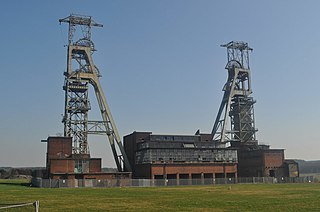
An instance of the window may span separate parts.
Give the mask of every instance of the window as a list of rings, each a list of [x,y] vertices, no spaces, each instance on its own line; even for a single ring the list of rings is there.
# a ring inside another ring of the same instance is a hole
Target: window
[[[184,143],[183,146],[185,148],[195,148],[195,145],[192,143]]]

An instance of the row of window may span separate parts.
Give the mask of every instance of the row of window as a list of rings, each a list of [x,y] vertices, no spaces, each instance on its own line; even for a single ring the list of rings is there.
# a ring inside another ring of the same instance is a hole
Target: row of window
[[[237,160],[237,154],[235,150],[215,151],[208,150],[208,151],[173,151],[169,149],[163,150],[154,150],[150,149],[152,150],[145,150],[136,152],[136,163],[141,163],[164,162],[180,162],[178,161],[189,162],[199,161],[208,162],[236,162]]]

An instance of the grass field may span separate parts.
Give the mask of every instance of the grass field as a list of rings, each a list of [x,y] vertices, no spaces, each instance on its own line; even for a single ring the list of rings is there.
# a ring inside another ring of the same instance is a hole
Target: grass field
[[[25,181],[0,180],[0,207],[4,205],[27,202],[40,201],[40,211],[146,211],[320,211],[320,183],[312,184],[244,184],[230,185],[206,186],[172,187],[127,188],[60,188],[54,189],[28,187]],[[30,207],[15,209],[9,209],[6,211],[33,211],[31,205]]]

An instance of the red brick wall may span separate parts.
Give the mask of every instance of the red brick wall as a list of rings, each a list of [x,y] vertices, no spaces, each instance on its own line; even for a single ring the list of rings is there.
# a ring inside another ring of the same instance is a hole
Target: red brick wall
[[[90,158],[89,172],[101,172],[101,158],[92,158],[91,160]]]
[[[51,159],[50,162],[51,160],[50,168],[49,172],[52,173],[73,173],[74,171],[74,160],[66,159]]]
[[[86,174],[82,177],[85,179],[98,179],[96,180],[110,179],[110,180],[114,178],[113,175],[109,174],[110,173],[107,173],[103,174],[96,175],[92,174]]]
[[[284,149],[266,149],[264,150],[238,150],[238,171],[239,177],[254,177],[252,176],[259,177],[270,176],[270,170],[274,171],[275,176],[284,176],[283,172],[284,154]]]
[[[64,158],[69,157],[72,153],[72,138],[70,137],[49,137],[47,140],[47,156],[49,159],[52,158]]]
[[[284,160],[284,151],[282,150],[274,150],[272,151],[268,151],[264,152],[264,166],[267,167],[279,167],[283,166]]]
[[[92,179],[103,180],[108,179],[106,180],[117,179],[131,179],[131,173],[125,172],[127,173],[101,173],[83,174],[76,174],[72,173],[66,174],[56,174],[52,175],[52,179],[71,179],[69,180],[76,179]]]
[[[232,163],[229,163],[224,165],[222,164],[168,164],[163,164],[141,165],[137,165],[136,170],[136,178],[142,177],[147,178],[152,178],[153,175],[176,174],[190,174],[213,173],[235,173],[236,176],[237,174],[237,165]]]

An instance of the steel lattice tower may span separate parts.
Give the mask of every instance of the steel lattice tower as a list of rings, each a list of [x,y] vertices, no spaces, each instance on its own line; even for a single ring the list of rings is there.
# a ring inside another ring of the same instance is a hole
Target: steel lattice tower
[[[245,42],[235,42],[233,41],[221,46],[227,48],[227,57],[228,61],[225,68],[228,70],[228,78],[226,83],[223,88],[224,94],[212,131],[213,140],[225,143],[229,142],[234,146],[241,144],[248,144],[255,145],[257,144],[256,137],[256,132],[254,116],[254,106],[255,100],[250,95],[252,94],[251,81],[251,74],[249,64],[249,52],[253,50]],[[227,126],[229,122],[230,126]]]
[[[69,16],[58,21],[61,22],[69,23],[68,38],[67,63],[67,71],[64,73],[65,77],[65,82],[63,87],[65,92],[65,111],[63,119],[64,127],[64,136],[73,137],[73,155],[89,155],[88,138],[88,134],[102,134],[107,135],[109,140],[116,164],[119,171],[124,171],[124,165],[127,171],[131,171],[130,165],[121,142],[117,129],[114,122],[104,94],[99,81],[100,74],[99,70],[94,64],[92,56],[95,50],[94,44],[91,38],[91,31],[92,27],[103,27],[103,25],[96,23],[90,16],[76,15],[72,14]],[[88,93],[89,85],[93,86],[101,113],[102,121],[88,121],[88,113],[91,108]],[[116,148],[115,143],[118,147]]]

